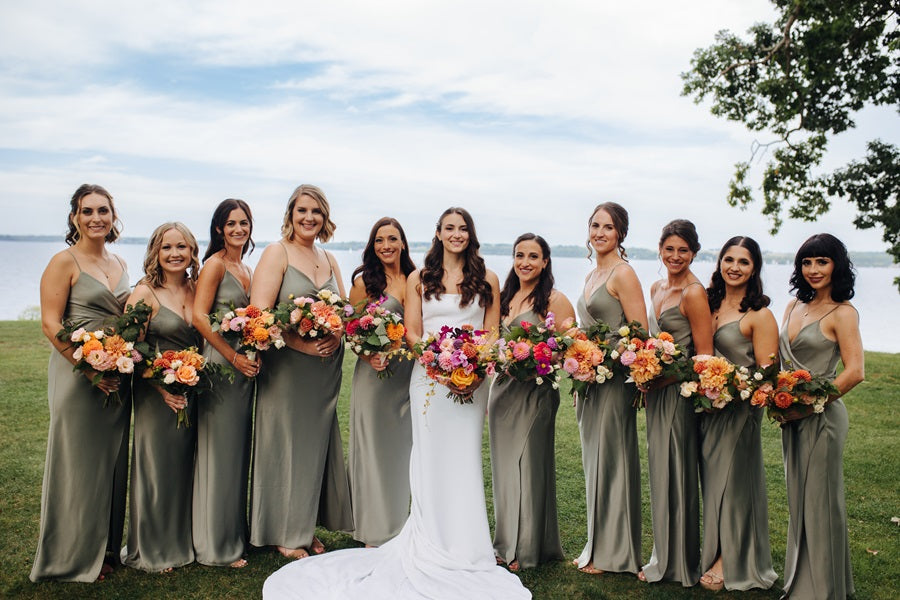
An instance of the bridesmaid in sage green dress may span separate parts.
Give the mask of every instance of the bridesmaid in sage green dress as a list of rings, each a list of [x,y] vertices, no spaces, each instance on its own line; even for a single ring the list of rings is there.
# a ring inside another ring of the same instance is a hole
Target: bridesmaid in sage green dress
[[[702,575],[700,585],[715,592],[725,587],[729,590],[768,589],[778,577],[773,569],[769,540],[766,483],[760,432],[763,408],[751,406],[749,401],[736,399],[725,408],[701,415],[701,485],[703,493],[704,534],[701,561]],[[736,365],[751,368],[772,364],[778,352],[778,328],[774,317],[767,307],[769,299],[763,292],[761,275],[762,257],[759,246],[752,238],[737,236],[728,240],[721,249],[716,267],[707,290],[713,321],[715,352]]]
[[[265,354],[258,381],[252,471],[250,518],[251,545],[259,546],[274,545],[287,558],[304,558],[311,552],[320,554],[326,550],[314,533],[317,522],[330,530],[349,531],[353,529],[349,487],[336,411],[341,381],[343,350],[340,331],[321,338],[301,338],[295,334],[285,334],[286,348]],[[257,266],[251,290],[251,303],[261,308],[271,307],[292,297],[313,296],[325,288],[346,298],[337,263],[333,256],[315,245],[317,239],[324,242],[332,237],[335,227],[329,216],[330,208],[323,192],[313,185],[300,185],[291,196],[284,217],[281,241],[267,246]]]
[[[849,301],[854,295],[855,272],[843,243],[829,233],[811,236],[798,250],[790,283],[798,298],[786,307],[779,343],[783,363],[793,369],[806,368],[812,375],[832,378],[841,395],[830,398],[823,411],[815,414],[810,406],[799,406],[789,414],[782,435],[789,513],[784,596],[790,598],[844,598],[854,593],[848,536],[843,476],[843,449],[848,431],[848,416],[842,397],[864,379],[864,357],[856,310]],[[838,360],[845,368],[836,376]]]
[[[576,400],[576,412],[582,444],[582,457],[586,488],[588,540],[574,564],[584,573],[623,572],[637,573],[641,566],[641,487],[634,386],[624,383],[624,377],[618,376],[602,384],[590,385],[583,396]],[[624,242],[629,226],[628,212],[614,201],[597,205],[588,221],[588,248],[595,256],[595,267],[586,278],[583,292],[576,303],[580,326],[586,329],[602,320],[614,330],[633,320],[647,326],[647,314],[643,291],[636,274],[625,258]]]
[[[120,227],[111,195],[99,185],[84,184],[77,189],[71,199],[66,242],[70,247],[53,256],[42,276],[40,286],[42,330],[55,349],[50,356],[48,372],[49,428],[42,492],[39,540],[30,579],[34,582],[51,579],[89,583],[105,577],[118,563],[125,515],[130,407],[129,382],[117,376],[106,376],[94,387],[90,382],[97,372],[73,372],[73,348],[68,342],[55,338],[66,320],[97,330],[122,313],[129,288],[125,263],[105,248],[119,237]],[[104,408],[105,397],[113,391],[120,391],[122,405],[111,402]]]
[[[555,448],[555,421],[560,402],[559,390],[546,381],[541,386],[533,381],[521,382],[511,378],[492,386],[488,407],[495,527],[493,546],[499,562],[505,563],[513,571],[564,558],[560,540],[557,510]],[[549,245],[543,238],[531,232],[517,237],[513,247],[513,264],[500,295],[501,330],[508,331],[509,327],[524,322],[535,325],[544,323],[549,313],[554,315],[557,330],[563,331],[574,325],[574,310],[568,299],[554,287]]]
[[[651,558],[638,574],[639,579],[649,582],[676,581],[687,587],[695,586],[700,577],[699,468],[699,422],[692,403],[680,395],[678,382],[663,380],[651,384],[646,400],[647,437],[651,511],[654,544]],[[651,336],[667,330],[677,343],[685,347],[688,356],[713,353],[711,318],[705,289],[689,268],[700,247],[695,227],[690,221],[678,219],[663,227],[659,245],[660,256],[667,273],[666,279],[655,281],[651,288],[652,301],[649,322]]]
[[[350,408],[349,471],[355,539],[369,546],[378,546],[395,537],[407,520],[410,502],[409,460],[412,443],[412,430],[409,411],[409,383],[413,362],[397,357],[387,361],[381,356],[359,355],[355,366],[351,391]],[[384,308],[403,317],[407,276],[416,269],[409,255],[407,238],[399,222],[391,217],[382,217],[374,225],[363,253],[363,263],[351,274],[350,300],[354,307],[361,308],[367,303],[382,300]],[[388,378],[379,378],[378,374],[388,368],[392,373]]]
[[[252,215],[246,202],[238,199],[228,199],[221,202],[214,212],[210,228],[210,242],[197,283],[193,311],[193,325],[205,340],[204,355],[210,362],[227,366],[235,372],[231,382],[223,375],[213,375],[213,386],[203,394],[198,405],[196,429],[198,440],[193,487],[192,519],[193,543],[197,561],[203,565],[240,568],[248,564],[244,557],[248,540],[247,505],[252,407],[255,377],[258,372],[259,362],[238,351],[239,339],[231,344],[211,328],[208,314],[215,313],[222,315],[230,309],[248,306],[252,271],[241,261],[248,250],[252,251]]]
[[[176,427],[178,410],[186,410],[191,423],[196,423],[196,401],[171,393],[154,383],[137,376],[134,382],[134,432],[130,489],[128,534],[121,558],[127,566],[151,572],[166,572],[194,561],[191,527],[191,505],[196,435],[196,427]],[[191,324],[195,280],[199,266],[197,241],[182,223],[164,223],[151,234],[144,262],[145,275],[128,298],[128,304],[133,305],[142,300],[152,308],[151,319],[144,337],[152,352],[199,347],[201,338]]]

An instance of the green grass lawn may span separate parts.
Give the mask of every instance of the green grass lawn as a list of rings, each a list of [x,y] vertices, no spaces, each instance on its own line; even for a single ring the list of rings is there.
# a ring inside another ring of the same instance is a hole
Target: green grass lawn
[[[0,567],[0,597],[39,598],[258,598],[265,577],[287,561],[270,549],[251,550],[248,567],[238,570],[191,565],[168,574],[151,574],[122,568],[99,584],[46,583],[32,584],[27,578],[33,560],[38,531],[41,484],[47,432],[46,365],[50,349],[36,321],[0,322],[0,547],[3,551]],[[866,353],[867,380],[845,398],[851,421],[844,462],[849,531],[857,598],[893,599],[900,596],[900,528],[890,518],[900,516],[900,435],[900,416],[893,404],[900,396],[900,354]],[[684,589],[678,584],[642,584],[632,575],[589,576],[580,573],[566,561],[524,571],[520,577],[537,599],[670,598],[713,597],[778,598],[782,579],[768,592],[725,593],[711,594],[700,588]],[[557,420],[557,454],[559,517],[564,551],[570,560],[579,554],[586,538],[585,500],[578,431],[571,403],[565,395]],[[788,518],[781,455],[780,429],[767,422],[763,429],[763,444],[768,484],[771,546],[776,571],[782,575]],[[646,449],[642,443],[643,515],[643,555],[648,558],[652,546],[646,466]],[[346,446],[349,392],[353,357],[348,353],[338,412]],[[322,531],[319,535],[329,549],[356,546],[349,536]],[[484,440],[486,493],[490,510],[490,471],[486,436]],[[641,439],[645,438],[643,412],[638,417]]]

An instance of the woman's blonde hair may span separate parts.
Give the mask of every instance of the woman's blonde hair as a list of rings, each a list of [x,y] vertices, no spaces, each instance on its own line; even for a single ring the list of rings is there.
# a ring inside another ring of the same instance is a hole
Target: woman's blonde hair
[[[184,277],[194,282],[197,278],[200,264],[198,256],[199,252],[198,244],[193,234],[182,222],[167,222],[157,227],[152,234],[148,243],[143,265],[145,276],[140,281],[154,288],[162,287],[164,280],[164,273],[159,261],[159,254],[163,241],[164,234],[173,229],[177,230],[183,235],[191,250],[190,263]]]
[[[282,237],[288,240],[292,238],[294,231],[292,219],[292,213],[296,203],[300,196],[305,195],[314,199],[322,212],[324,221],[321,229],[316,238],[323,243],[331,239],[337,226],[330,218],[330,206],[324,193],[319,187],[308,184],[304,184],[297,187],[292,194],[290,198],[285,212],[281,231]]]

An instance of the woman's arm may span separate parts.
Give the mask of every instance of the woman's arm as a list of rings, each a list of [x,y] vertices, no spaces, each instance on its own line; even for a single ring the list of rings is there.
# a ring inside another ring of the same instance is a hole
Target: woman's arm
[[[778,327],[774,316],[769,308],[762,308],[756,311],[752,311],[746,317],[751,327],[750,336],[753,348],[755,361],[758,366],[766,366],[778,362]]]
[[[638,321],[645,330],[648,326],[648,314],[643,291],[639,280],[630,263],[616,268],[607,284],[607,289],[613,296],[617,298],[622,306],[627,322]]]
[[[695,355],[709,355],[713,353],[711,314],[709,309],[706,291],[701,285],[689,285],[684,291],[681,303],[681,310],[688,320],[690,324]]]
[[[409,275],[407,281],[406,298],[404,310],[404,322],[406,329],[406,337],[408,346],[411,348],[424,337],[422,318],[422,299],[420,291],[420,270],[417,269]]]
[[[43,333],[54,347],[58,351],[70,362],[74,365],[76,361],[72,357],[74,349],[68,340],[60,340],[55,336],[63,327],[63,320],[72,285],[77,279],[78,272],[73,259],[68,252],[64,251],[55,255],[50,261],[43,273],[40,282],[40,302],[42,326]]]
[[[569,299],[559,290],[553,289],[551,293],[550,299],[548,307],[548,312],[553,312],[555,319],[555,325],[557,333],[563,333],[568,330],[574,325],[575,317],[575,311]]]
[[[492,270],[486,270],[486,281],[490,284],[493,301],[490,306],[485,310],[485,314],[483,328],[488,331],[498,331],[500,322],[500,286],[498,277]]]
[[[829,332],[833,331],[839,347],[843,370],[835,379],[833,383],[838,389],[842,397],[864,380],[864,352],[858,323],[860,319],[855,308],[851,304],[847,303],[842,305],[828,317],[829,321],[824,331]]]
[[[250,303],[260,308],[273,308],[276,303],[279,292],[287,265],[286,254],[277,242],[266,247],[255,270],[251,286]]]

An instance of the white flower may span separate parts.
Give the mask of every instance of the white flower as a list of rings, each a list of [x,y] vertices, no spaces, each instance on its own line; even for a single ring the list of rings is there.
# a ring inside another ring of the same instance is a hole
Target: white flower
[[[102,330],[98,330],[93,332],[94,337],[98,339],[102,339],[104,336],[104,334]]]
[[[559,383],[556,381],[555,381],[551,383],[553,389],[555,390],[559,389]]]
[[[754,372],[753,378],[757,381],[761,381],[763,378],[763,374],[760,372],[756,372],[755,374]]]
[[[824,405],[822,404],[816,403],[813,408],[815,413],[820,413],[824,412]]]
[[[82,359],[83,355],[83,347],[79,347],[74,351],[73,355],[73,359],[77,361]]]
[[[169,370],[168,372],[167,370],[164,376],[164,380],[163,380],[165,384],[170,384],[174,383],[176,379],[174,371]]]
[[[630,330],[628,326],[623,326],[619,328],[617,332],[620,336],[624,337],[630,334]]]
[[[327,301],[331,300],[332,296],[333,295],[331,291],[326,289],[324,289],[320,291],[318,295],[320,299]]]
[[[742,400],[746,400],[751,396],[751,392],[749,389],[745,389],[740,391],[740,396]]]
[[[610,356],[613,360],[617,360],[619,358],[619,354],[618,350],[615,349],[611,351]]]
[[[542,377],[538,376],[535,381],[537,385],[542,385],[544,381]]]
[[[132,359],[128,357],[124,356],[120,356],[116,361],[116,367],[119,372],[125,374],[132,373],[134,369],[134,363]]]
[[[274,346],[277,348],[275,349],[279,349],[284,348],[285,344],[284,340],[280,338],[276,338],[274,341]]]

